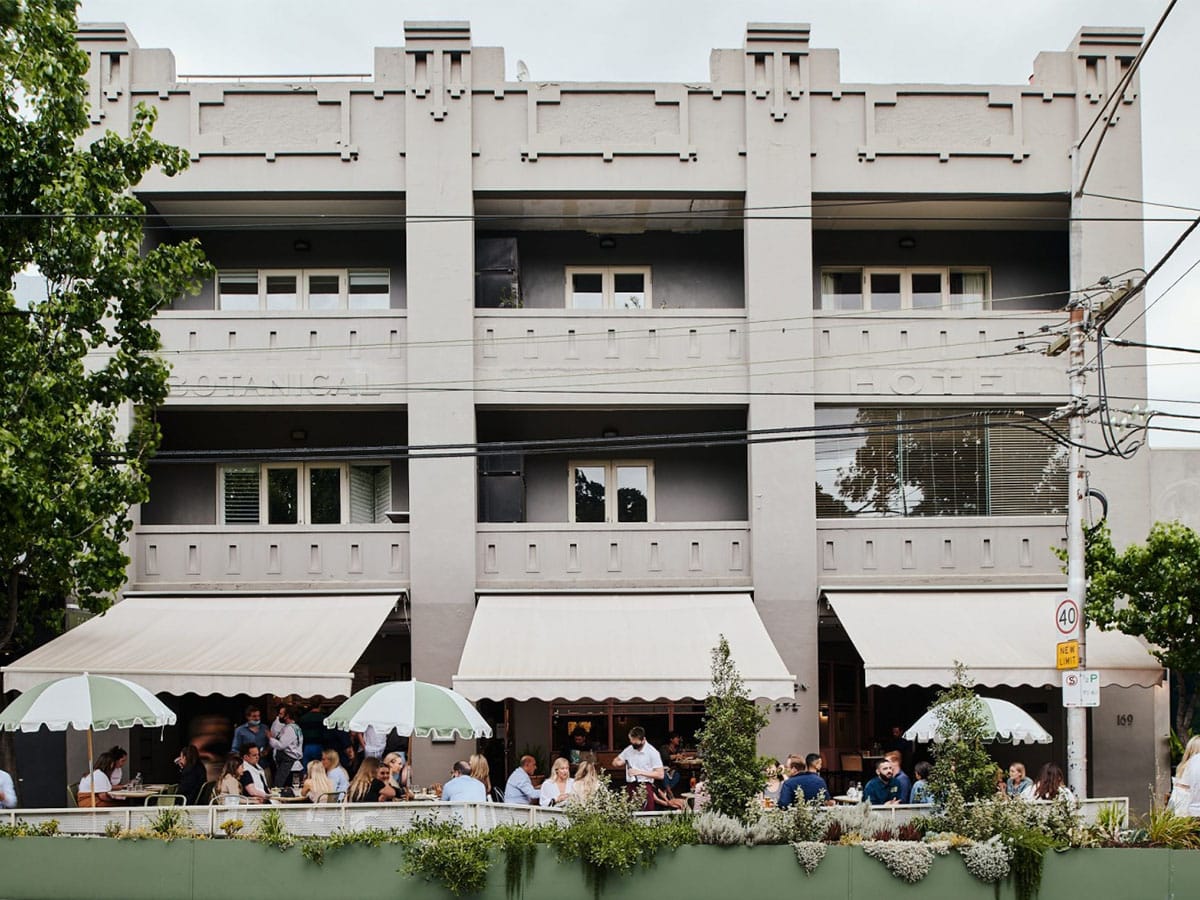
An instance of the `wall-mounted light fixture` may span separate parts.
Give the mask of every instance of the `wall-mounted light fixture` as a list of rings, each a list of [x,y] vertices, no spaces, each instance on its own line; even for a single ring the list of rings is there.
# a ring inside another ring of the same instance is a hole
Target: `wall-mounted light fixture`
[[[293,246],[294,251],[302,253],[308,253],[311,249],[311,243],[305,239],[298,239],[294,241]]]
[[[600,238],[599,243],[600,248],[605,249],[614,249],[616,245],[615,237],[610,236],[605,236]]]
[[[902,249],[913,249],[916,247],[917,243],[915,238],[911,236],[902,236],[898,241],[898,246]]]

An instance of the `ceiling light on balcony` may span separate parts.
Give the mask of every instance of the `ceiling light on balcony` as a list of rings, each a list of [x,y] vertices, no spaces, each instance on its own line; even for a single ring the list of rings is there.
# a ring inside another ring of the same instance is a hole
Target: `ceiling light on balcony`
[[[606,426],[601,433],[602,437],[606,439],[612,439],[618,437],[620,433],[618,429],[611,426]]]
[[[305,239],[298,239],[294,241],[293,246],[294,251],[301,253],[308,253],[311,249],[311,243]]]
[[[609,236],[604,236],[599,239],[599,246],[603,249],[614,249],[616,245],[615,237]]]
[[[307,431],[302,429],[299,429],[291,431],[291,439],[298,442],[307,440]]]
[[[917,243],[915,238],[911,236],[903,236],[898,240],[898,245],[901,249],[905,249],[907,250],[915,248]]]

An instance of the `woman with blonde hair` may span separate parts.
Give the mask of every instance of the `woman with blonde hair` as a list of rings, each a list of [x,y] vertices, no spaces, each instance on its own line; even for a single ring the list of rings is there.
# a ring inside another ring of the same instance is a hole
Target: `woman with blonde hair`
[[[602,786],[596,768],[591,762],[585,760],[579,763],[572,787],[572,800],[588,801]]]
[[[553,761],[551,768],[551,775],[543,783],[540,790],[540,806],[545,807],[560,806],[570,799],[574,782],[569,773],[569,763],[565,758],[559,757]]]
[[[337,791],[325,770],[321,758],[309,762],[307,769],[307,776],[302,788],[302,795],[312,803],[330,802],[330,796],[335,795]]]
[[[398,751],[394,751],[383,757],[383,762],[389,766],[390,778],[389,782],[398,797],[402,799],[411,799],[411,792],[409,788],[411,769],[404,754]]]
[[[490,768],[486,757],[480,754],[472,754],[469,758],[470,776],[482,782],[490,800],[492,788],[490,780]]]
[[[1200,816],[1200,734],[1189,739],[1175,774],[1169,805],[1173,812],[1181,816]]]
[[[350,783],[346,798],[348,802],[354,803],[363,802],[377,802],[379,790],[376,786],[379,782],[377,776],[381,764],[379,760],[373,757],[365,757]]]

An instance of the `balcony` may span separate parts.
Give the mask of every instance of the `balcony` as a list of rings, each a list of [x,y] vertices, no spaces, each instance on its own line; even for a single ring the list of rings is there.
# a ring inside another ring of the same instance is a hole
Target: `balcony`
[[[241,401],[271,405],[341,403],[348,401],[404,403],[406,399],[401,386],[406,381],[406,324],[404,309],[340,314],[186,311],[161,312],[155,320],[162,337],[163,356],[172,366],[170,404],[221,405]]]
[[[701,523],[656,523],[614,526],[546,523],[484,524],[477,525],[477,581],[481,589],[590,588],[606,589],[660,587],[745,587],[752,582],[749,527],[747,522],[705,522]]]
[[[1062,565],[1052,549],[1064,546],[1065,534],[1062,518],[1032,517],[957,518],[953,517],[818,520],[817,534],[817,570],[824,586],[846,582],[862,586],[877,580],[895,586],[898,578],[909,584],[947,583],[1028,582],[1045,583],[1063,580]]]
[[[241,589],[298,589],[391,586],[406,586],[409,576],[409,526],[389,523],[380,525],[328,526],[258,526],[242,528],[221,526],[140,526],[134,531],[134,567],[129,587],[138,590]]]

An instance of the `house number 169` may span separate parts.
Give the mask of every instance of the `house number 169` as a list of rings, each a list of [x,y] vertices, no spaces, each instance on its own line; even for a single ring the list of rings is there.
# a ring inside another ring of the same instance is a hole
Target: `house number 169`
[[[1134,723],[1134,714],[1118,714],[1116,717],[1117,725],[1120,727],[1131,727]]]

